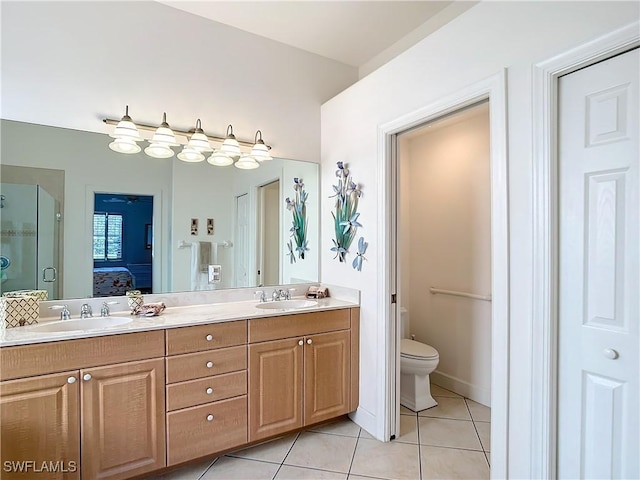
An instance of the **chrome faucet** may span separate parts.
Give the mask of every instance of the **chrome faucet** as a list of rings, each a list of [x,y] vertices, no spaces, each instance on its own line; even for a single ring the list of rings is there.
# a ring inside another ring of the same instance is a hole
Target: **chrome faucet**
[[[86,303],[81,306],[80,314],[80,318],[83,319],[91,317],[93,317],[92,309],[90,305]]]
[[[110,314],[109,305],[120,303],[115,301],[109,302],[104,301],[100,313],[101,317],[108,317]]]
[[[266,295],[264,291],[265,290],[260,290],[262,291],[256,291],[255,294],[259,294],[260,295],[259,299],[260,303],[263,303],[267,301]]]
[[[61,310],[60,315],[60,319],[63,320],[69,320],[71,317],[67,305],[53,305],[55,306],[50,306],[49,309],[56,310]]]
[[[272,301],[289,300],[291,299],[290,291],[285,289],[275,289],[273,293],[272,294]]]

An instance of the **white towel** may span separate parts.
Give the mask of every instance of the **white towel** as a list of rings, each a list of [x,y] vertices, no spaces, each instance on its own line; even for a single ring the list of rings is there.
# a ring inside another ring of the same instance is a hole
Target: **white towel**
[[[211,248],[210,242],[197,242],[193,241],[191,245],[191,291],[206,290],[210,288],[208,282],[208,266],[210,262]]]

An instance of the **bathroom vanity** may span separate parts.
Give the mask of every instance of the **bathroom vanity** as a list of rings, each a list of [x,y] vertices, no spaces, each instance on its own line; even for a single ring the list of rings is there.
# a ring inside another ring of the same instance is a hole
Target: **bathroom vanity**
[[[203,457],[213,456],[355,411],[358,404],[359,307],[354,303],[326,298],[313,307],[296,310],[260,310],[251,302],[169,308],[164,315],[94,332],[34,333],[27,328],[8,333],[0,343],[0,393],[2,478],[125,479],[152,472]]]

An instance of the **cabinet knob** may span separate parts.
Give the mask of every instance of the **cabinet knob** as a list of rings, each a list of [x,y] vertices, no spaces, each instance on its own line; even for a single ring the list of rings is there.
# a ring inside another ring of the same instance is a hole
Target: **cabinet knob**
[[[298,345],[302,346],[304,344],[303,340],[299,340],[298,343]]]
[[[615,349],[607,348],[603,350],[603,355],[607,358],[612,360],[616,360],[619,356],[619,354]]]
[[[88,381],[91,380],[92,377],[91,374],[87,373],[83,375],[83,379],[84,381]]]
[[[307,339],[306,343],[310,345],[313,343],[312,340],[313,339]]]
[[[209,334],[207,335],[206,336],[206,340],[208,341],[212,341],[213,339],[213,335]]]
[[[207,369],[208,368],[212,368],[214,364],[213,363],[212,361],[208,361],[206,364]]]
[[[210,387],[206,389],[206,394],[210,395],[211,394],[213,393],[213,389]]]
[[[208,414],[210,415],[207,415],[206,420],[210,422],[213,421],[214,417],[212,414]]]
[[[68,376],[67,383],[72,384],[76,382],[76,378],[74,376],[70,376],[69,378]]]

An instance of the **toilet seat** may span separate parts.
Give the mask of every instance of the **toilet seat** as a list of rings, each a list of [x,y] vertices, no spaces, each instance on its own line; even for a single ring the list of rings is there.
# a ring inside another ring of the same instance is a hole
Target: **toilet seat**
[[[440,357],[437,350],[431,346],[423,343],[408,339],[401,339],[401,356],[406,358],[417,359],[431,359]]]

